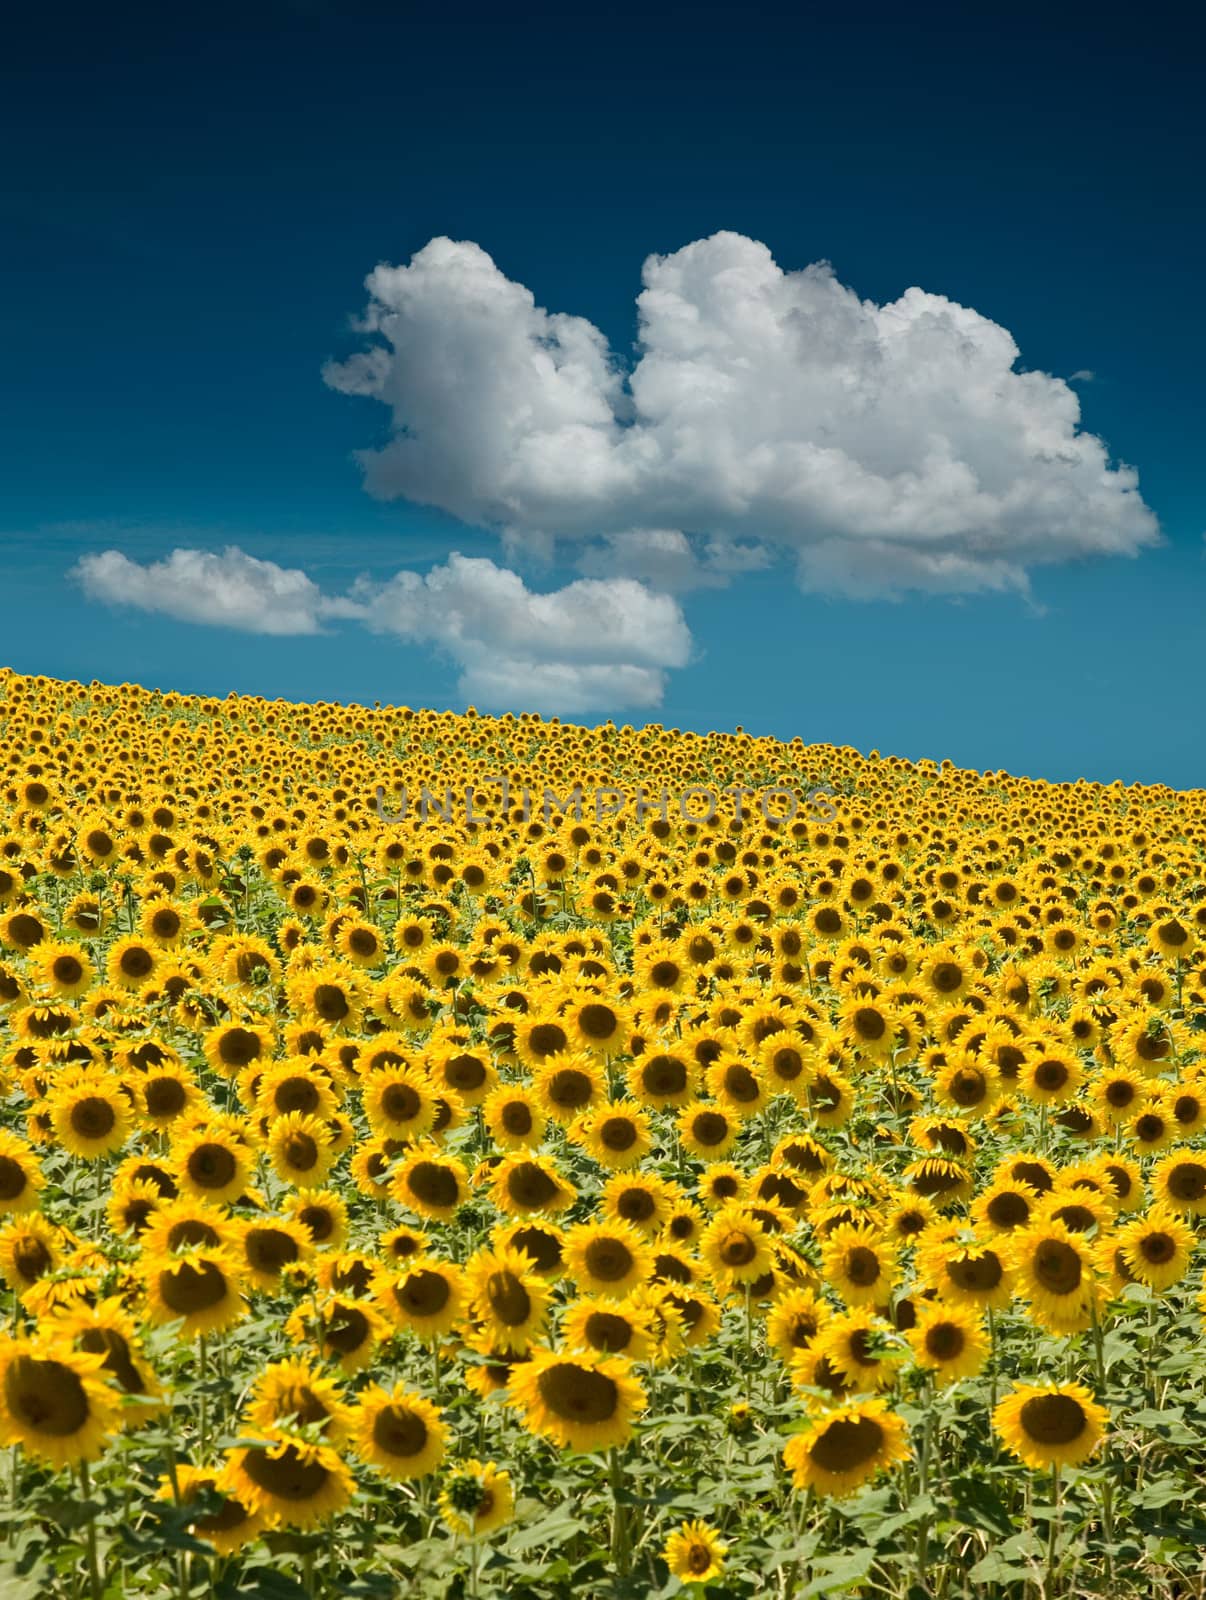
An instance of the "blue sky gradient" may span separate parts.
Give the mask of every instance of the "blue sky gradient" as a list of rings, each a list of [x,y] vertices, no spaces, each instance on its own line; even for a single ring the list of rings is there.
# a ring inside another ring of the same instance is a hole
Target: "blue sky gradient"
[[[632,349],[641,263],[725,228],[764,242],[785,271],[823,259],[865,300],[891,302],[913,284],[974,308],[1012,333],[1025,368],[1076,379],[1084,427],[1135,469],[1165,542],[1132,558],[1095,558],[1033,572],[1034,605],[1008,594],[856,602],[801,593],[781,567],[680,597],[696,648],[654,712],[615,708],[616,719],[773,733],[1059,779],[1086,777],[1206,787],[1206,759],[1187,705],[1200,654],[1203,606],[1202,393],[1206,332],[1197,306],[1206,214],[1197,200],[1205,146],[1184,9],[1153,7],[1116,29],[1098,8],[1048,8],[864,7],[844,18],[785,8],[615,7],[593,14],[551,6],[443,9],[298,1],[176,10],[135,4],[104,12],[72,4],[12,21],[0,108],[5,249],[0,256],[0,538],[6,546],[2,662],[21,670],[204,692],[459,706],[456,666],[437,651],[336,624],[320,636],[267,637],[115,609],[88,599],[68,575],[80,556],[114,547],[145,563],[180,545],[217,550],[228,544],[309,574],[327,590],[441,562],[450,550],[502,560],[497,539],[438,510],[368,497],[352,452],[385,442],[386,411],[324,385],[321,367],[358,349],[365,274],[378,262],[405,263],[435,235],[475,241],[542,306],[590,318],[618,352]],[[568,583],[572,569],[525,566],[531,588]]]

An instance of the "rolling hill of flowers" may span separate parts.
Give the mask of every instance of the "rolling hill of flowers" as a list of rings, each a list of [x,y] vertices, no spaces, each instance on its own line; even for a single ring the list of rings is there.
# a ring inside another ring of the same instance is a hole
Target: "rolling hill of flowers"
[[[651,1597],[1199,1595],[1206,1591],[1206,1370],[1198,1245],[1206,1202],[1206,794],[1033,781],[748,736],[244,698],[208,699],[0,673],[0,1592],[7,1600],[226,1597]]]

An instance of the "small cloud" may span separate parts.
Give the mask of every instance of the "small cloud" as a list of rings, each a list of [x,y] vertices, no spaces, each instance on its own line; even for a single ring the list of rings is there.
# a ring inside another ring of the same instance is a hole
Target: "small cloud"
[[[349,615],[346,601],[326,599],[306,573],[253,557],[235,546],[229,546],[221,553],[178,547],[162,560],[141,565],[115,549],[82,556],[70,573],[89,598],[111,605],[166,615],[181,621],[231,628],[251,633],[278,636],[318,634],[324,619]]]
[[[345,621],[411,643],[432,646],[458,664],[464,699],[485,708],[573,714],[626,707],[655,708],[664,698],[667,670],[685,666],[692,652],[692,638],[677,601],[630,577],[582,578],[550,592],[532,592],[518,574],[487,559],[453,554],[424,574],[403,569],[383,583],[361,577],[346,595],[328,595],[304,572],[250,556],[235,545],[219,553],[181,547],[162,560],[141,564],[115,549],[83,556],[70,573],[90,599],[183,621],[265,635],[312,635],[324,632],[324,622]]]
[[[1071,374],[1069,381],[1076,382],[1090,383],[1096,381],[1096,373],[1091,369],[1079,369]]]

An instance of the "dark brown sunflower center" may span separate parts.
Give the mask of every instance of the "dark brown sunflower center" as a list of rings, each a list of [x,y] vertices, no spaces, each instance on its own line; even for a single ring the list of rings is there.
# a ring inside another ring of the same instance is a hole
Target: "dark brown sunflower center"
[[[1003,1276],[1003,1266],[995,1252],[987,1251],[981,1254],[957,1258],[947,1263],[947,1272],[950,1279],[958,1288],[971,1292],[988,1292],[994,1289],[1001,1283]]]
[[[121,1333],[113,1328],[87,1328],[79,1337],[79,1346],[87,1352],[105,1355],[104,1368],[112,1374],[121,1388],[127,1393],[138,1394],[145,1392],[145,1384],[133,1361],[127,1341]]]
[[[24,1191],[28,1183],[28,1175],[20,1162],[8,1156],[0,1155],[0,1200],[10,1202],[19,1197]]]
[[[1162,1232],[1153,1232],[1141,1239],[1139,1245],[1140,1253],[1151,1264],[1160,1265],[1172,1260],[1176,1253],[1177,1246],[1171,1236]]]
[[[412,1168],[408,1181],[412,1194],[421,1201],[434,1207],[447,1208],[456,1205],[459,1193],[457,1175],[448,1168],[435,1162],[421,1161]]]
[[[212,1308],[220,1304],[228,1292],[229,1286],[225,1275],[214,1262],[203,1261],[198,1264],[186,1262],[159,1274],[159,1286],[161,1297],[170,1310],[181,1316],[192,1315]]]
[[[89,1096],[78,1101],[72,1106],[69,1120],[73,1132],[82,1139],[99,1140],[106,1138],[114,1129],[117,1119],[113,1106],[103,1097]]]
[[[558,1023],[537,1023],[530,1031],[528,1042],[531,1053],[540,1059],[565,1050],[568,1044],[568,1039],[564,1030]]]
[[[276,1499],[294,1503],[306,1502],[318,1496],[328,1483],[331,1473],[321,1462],[306,1458],[291,1444],[278,1454],[258,1446],[248,1450],[243,1463],[243,1470],[257,1488]]]
[[[881,1425],[869,1416],[855,1420],[840,1418],[826,1425],[814,1440],[809,1453],[814,1463],[824,1471],[835,1474],[850,1473],[875,1458],[883,1443],[884,1435]]]
[[[584,1252],[584,1262],[591,1276],[600,1282],[611,1283],[622,1281],[634,1268],[634,1259],[627,1245],[620,1239],[605,1237],[590,1241]]]
[[[8,1410],[36,1434],[64,1439],[78,1432],[89,1421],[90,1409],[88,1397],[80,1378],[69,1366],[52,1359],[39,1360],[28,1356],[20,1356],[9,1366],[5,1379],[5,1399]]]
[[[374,1420],[372,1434],[374,1445],[387,1455],[401,1459],[409,1459],[420,1455],[427,1446],[429,1435],[427,1426],[421,1416],[403,1406],[391,1405],[381,1408]]]
[[[859,1245],[852,1248],[847,1252],[845,1263],[847,1277],[856,1287],[871,1287],[881,1276],[881,1264],[877,1255],[871,1248]]]
[[[191,1181],[200,1188],[223,1189],[233,1181],[237,1172],[237,1161],[232,1151],[220,1143],[204,1143],[197,1146],[188,1156],[187,1169]]]
[[[925,1346],[928,1353],[935,1359],[941,1361],[952,1361],[963,1352],[966,1342],[965,1331],[955,1323],[940,1322],[932,1325],[927,1331],[925,1337]]]
[[[616,1383],[604,1374],[571,1362],[561,1362],[549,1367],[539,1376],[538,1387],[543,1404],[555,1415],[569,1423],[598,1424],[608,1421],[616,1414],[620,1397]]]
[[[381,1107],[387,1118],[393,1121],[403,1123],[413,1120],[419,1113],[422,1107],[422,1098],[413,1086],[407,1083],[395,1082],[388,1085],[381,1096]]]
[[[599,1130],[599,1138],[604,1147],[614,1152],[621,1153],[628,1151],[637,1143],[638,1135],[637,1127],[630,1118],[621,1115],[608,1118],[604,1121]]]
[[[742,1267],[750,1264],[757,1258],[758,1250],[757,1242],[750,1234],[737,1230],[733,1230],[727,1234],[720,1244],[718,1253],[723,1263],[729,1267]]]
[[[633,1328],[629,1320],[620,1313],[594,1311],[588,1317],[584,1325],[584,1332],[587,1342],[595,1349],[609,1353],[621,1352],[628,1348],[632,1338]]]
[[[525,1162],[512,1169],[507,1178],[507,1189],[512,1201],[522,1208],[531,1210],[542,1209],[551,1203],[559,1192],[559,1186],[551,1176],[535,1163]]]
[[[243,1067],[259,1057],[261,1046],[259,1036],[249,1030],[238,1027],[225,1030],[219,1039],[218,1054],[223,1063],[231,1067]]]
[[[610,1007],[602,1003],[590,1003],[582,1007],[578,1017],[578,1025],[582,1033],[592,1039],[607,1041],[614,1035],[618,1027],[618,1017]]]
[[[1200,1201],[1206,1193],[1206,1166],[1182,1162],[1172,1168],[1166,1181],[1168,1192],[1176,1199],[1186,1201]]]
[[[486,1295],[493,1314],[508,1327],[520,1327],[528,1318],[532,1310],[532,1300],[520,1278],[510,1271],[503,1270],[490,1275],[486,1284]]]
[[[1079,1439],[1087,1421],[1082,1405],[1072,1396],[1061,1394],[1033,1396],[1023,1404],[1020,1413],[1021,1426],[1031,1440],[1045,1446],[1063,1446]]]
[[[440,1273],[429,1270],[419,1270],[410,1274],[394,1291],[398,1304],[409,1314],[422,1317],[434,1317],[443,1311],[451,1295],[451,1290],[447,1279]]]
[[[314,990],[313,1007],[315,1011],[323,1020],[334,1023],[341,1022],[351,1014],[351,1007],[346,994],[337,984],[318,984]]]
[[[182,1111],[187,1103],[187,1093],[184,1085],[176,1078],[161,1078],[147,1083],[144,1092],[144,1099],[148,1115],[155,1117],[171,1117]]]
[[[692,1134],[696,1142],[702,1146],[707,1147],[720,1145],[728,1136],[730,1129],[729,1120],[718,1112],[705,1111],[698,1114],[692,1121]]]
[[[1034,1273],[1041,1286],[1052,1294],[1063,1295],[1072,1293],[1080,1286],[1082,1278],[1082,1263],[1079,1253],[1070,1245],[1060,1240],[1046,1240],[1039,1247],[1034,1258]]]
[[[300,1252],[296,1239],[286,1231],[267,1227],[250,1228],[245,1236],[246,1257],[254,1270],[276,1276],[285,1265],[298,1260]]]
[[[593,1085],[591,1077],[583,1071],[573,1068],[563,1068],[554,1072],[547,1081],[547,1095],[555,1106],[565,1109],[577,1109],[589,1104],[593,1096]]]
[[[531,1133],[533,1125],[531,1108],[525,1101],[514,1100],[506,1103],[502,1110],[500,1120],[505,1131],[513,1137],[523,1137]]]

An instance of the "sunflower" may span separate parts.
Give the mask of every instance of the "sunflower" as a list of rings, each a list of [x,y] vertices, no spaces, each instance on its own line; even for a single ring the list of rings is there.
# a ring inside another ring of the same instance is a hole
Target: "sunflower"
[[[870,1307],[860,1306],[847,1311],[835,1312],[828,1318],[805,1353],[827,1363],[854,1391],[868,1391],[891,1386],[904,1352],[892,1327]]]
[[[694,1100],[682,1107],[675,1119],[682,1148],[690,1155],[703,1161],[718,1161],[733,1148],[740,1132],[740,1120],[731,1110],[714,1101]]]
[[[823,1496],[838,1498],[848,1495],[877,1474],[909,1458],[905,1423],[881,1398],[844,1402],[811,1418],[808,1429],[791,1437],[784,1450],[784,1462],[797,1489],[812,1490]]]
[[[286,1333],[297,1343],[311,1338],[323,1357],[337,1364],[342,1372],[349,1374],[359,1371],[373,1359],[378,1345],[389,1331],[384,1320],[370,1304],[329,1292],[306,1307],[300,1307],[292,1313],[285,1326]]]
[[[601,993],[589,992],[581,996],[575,995],[562,1012],[562,1022],[570,1028],[571,1047],[586,1050],[603,1058],[625,1052],[633,1024],[632,1013],[626,1005],[612,1000]]]
[[[439,1411],[431,1402],[399,1386],[390,1391],[375,1383],[361,1392],[354,1420],[353,1441],[357,1456],[393,1481],[417,1480],[428,1476],[440,1466],[445,1454],[446,1435]]]
[[[242,1265],[247,1280],[255,1286],[269,1292],[279,1289],[284,1274],[291,1268],[305,1261],[312,1249],[308,1230],[300,1221],[284,1218],[268,1217],[247,1222],[242,1229],[241,1242]]]
[[[148,1220],[139,1240],[145,1256],[170,1255],[197,1248],[220,1248],[237,1255],[240,1244],[240,1228],[238,1222],[219,1206],[185,1195],[172,1200],[161,1200]]]
[[[85,993],[93,983],[96,974],[93,962],[82,946],[59,940],[44,940],[35,947],[29,958],[30,973],[57,998],[75,998]]]
[[[433,1036],[425,1053],[425,1062],[435,1089],[440,1093],[456,1095],[465,1106],[474,1106],[482,1102],[497,1085],[498,1075],[486,1047],[472,1045],[467,1034],[458,1032],[444,1033],[441,1027]]]
[[[822,1269],[825,1277],[848,1305],[883,1302],[889,1299],[899,1270],[895,1252],[885,1239],[868,1229],[845,1225],[836,1228],[825,1236],[822,1248]]]
[[[36,1209],[40,1201],[40,1192],[46,1182],[32,1146],[13,1133],[0,1128],[0,1216],[14,1215]]]
[[[204,1095],[190,1070],[177,1062],[167,1060],[140,1073],[131,1085],[138,1113],[144,1125],[157,1130],[169,1131],[177,1120],[197,1114],[204,1106]]]
[[[397,1272],[380,1268],[373,1278],[373,1293],[384,1314],[398,1327],[412,1331],[423,1339],[434,1339],[449,1333],[465,1311],[467,1291],[463,1270],[455,1263],[424,1256]]]
[[[545,1212],[557,1214],[571,1206],[576,1198],[576,1190],[560,1172],[551,1159],[517,1152],[503,1158],[494,1169],[490,1185],[491,1198],[499,1210],[508,1216],[519,1217]]]
[[[348,1434],[353,1418],[352,1409],[345,1401],[338,1385],[302,1359],[288,1358],[269,1365],[256,1379],[247,1402],[247,1419],[261,1435],[272,1436],[283,1430],[301,1429],[314,1430],[326,1443],[337,1444]]]
[[[439,1496],[438,1503],[445,1522],[454,1533],[462,1537],[474,1538],[494,1531],[511,1520],[514,1512],[514,1493],[509,1473],[493,1464],[484,1464],[475,1457],[460,1464],[449,1476]]]
[[[21,1445],[27,1453],[58,1469],[99,1459],[120,1424],[120,1391],[107,1382],[105,1355],[72,1349],[61,1340],[0,1336],[0,1441],[7,1445]]]
[[[237,1498],[218,1487],[219,1474],[213,1470],[197,1468],[179,1461],[175,1467],[175,1488],[169,1479],[161,1485],[160,1498],[175,1498],[177,1490],[181,1505],[190,1509],[200,1503],[201,1510],[188,1525],[191,1535],[210,1545],[218,1556],[230,1555],[259,1538],[269,1523],[262,1513],[252,1514]]]
[[[160,956],[157,946],[150,941],[137,936],[131,936],[116,942],[109,950],[106,962],[106,977],[108,982],[118,988],[133,991],[146,987],[154,977]]]
[[[990,1345],[981,1314],[969,1307],[944,1303],[929,1303],[919,1308],[914,1325],[905,1332],[916,1363],[932,1372],[937,1383],[944,1385],[978,1374],[988,1357]]]
[[[527,1088],[517,1084],[504,1084],[493,1089],[482,1106],[485,1124],[497,1147],[502,1150],[519,1150],[533,1148],[541,1144],[547,1124],[547,1118]]]
[[[603,1105],[575,1122],[570,1131],[599,1165],[616,1170],[627,1170],[639,1165],[654,1145],[647,1113],[639,1108],[628,1109],[621,1104]]]
[[[391,1181],[391,1192],[398,1203],[423,1217],[437,1221],[450,1221],[471,1190],[469,1176],[463,1164],[454,1157],[443,1154],[436,1145],[425,1141],[409,1152]]]
[[[109,1074],[87,1072],[55,1089],[47,1101],[55,1133],[62,1146],[77,1158],[89,1161],[96,1160],[120,1148],[130,1134],[133,1123],[131,1106],[119,1079]]]
[[[997,1404],[992,1416],[993,1427],[1011,1453],[1035,1470],[1057,1470],[1063,1466],[1078,1466],[1088,1459],[1100,1445],[1109,1417],[1107,1409],[1095,1401],[1090,1391],[1079,1383],[1050,1383],[1042,1385],[1016,1384],[1012,1392]]]
[[[145,1258],[142,1267],[146,1299],[146,1313],[151,1323],[164,1324],[181,1320],[180,1337],[188,1338],[228,1329],[243,1316],[247,1306],[242,1294],[237,1258],[223,1248],[198,1247],[173,1256],[150,1255]]]
[[[1088,1327],[1101,1296],[1098,1261],[1093,1246],[1057,1219],[1020,1229],[1008,1238],[1008,1257],[1016,1278],[1016,1292],[1028,1301],[1036,1321],[1053,1332],[1074,1332]]]
[[[1174,1151],[1162,1158],[1151,1172],[1150,1181],[1153,1196],[1166,1208],[1180,1214],[1196,1217],[1206,1212],[1206,1157],[1197,1156],[1187,1151]]]
[[[429,1078],[412,1067],[404,1065],[371,1069],[361,1080],[361,1105],[374,1134],[418,1141],[430,1132],[436,1116],[436,1101]]]
[[[577,1298],[566,1307],[562,1323],[562,1342],[566,1351],[587,1350],[609,1355],[622,1355],[635,1362],[645,1361],[651,1355],[655,1338],[653,1312],[634,1295],[620,1302],[608,1297],[585,1295]]]
[[[606,1088],[602,1070],[596,1060],[588,1051],[562,1052],[547,1056],[533,1071],[532,1091],[543,1111],[556,1122],[568,1125],[575,1117],[606,1101]]]
[[[60,1231],[39,1214],[34,1213],[16,1217],[0,1228],[0,1273],[8,1287],[19,1296],[24,1294],[32,1285],[47,1275],[57,1271],[63,1260],[64,1240]]]
[[[326,1443],[310,1443],[298,1435],[283,1434],[264,1443],[231,1450],[218,1481],[219,1490],[235,1498],[255,1515],[263,1516],[275,1526],[309,1528],[338,1512],[351,1498],[354,1488],[352,1477],[336,1450]]]
[[[1196,1239],[1194,1232],[1177,1213],[1157,1205],[1145,1216],[1138,1216],[1118,1229],[1114,1241],[1132,1278],[1159,1292],[1181,1280],[1189,1270]]]
[[[286,1204],[286,1216],[302,1225],[315,1249],[340,1249],[346,1241],[348,1228],[348,1214],[346,1201],[336,1191],[327,1189],[319,1190],[302,1189],[291,1195]]]
[[[924,1242],[918,1252],[918,1268],[926,1283],[933,1287],[944,1302],[955,1305],[997,1310],[1008,1306],[1013,1294],[1013,1271],[1010,1257],[996,1241],[981,1241],[953,1227],[936,1229]]]
[[[623,1357],[581,1352],[572,1355],[539,1350],[513,1372],[510,1385],[510,1399],[524,1414],[523,1420],[531,1432],[545,1436],[563,1448],[581,1452],[592,1452],[621,1447],[630,1439],[634,1418],[646,1408],[645,1391],[630,1362]]]
[[[295,1111],[272,1120],[265,1145],[274,1170],[282,1181],[306,1189],[321,1185],[337,1155],[328,1125],[317,1117]]]
[[[246,1190],[251,1173],[252,1153],[240,1137],[232,1137],[226,1128],[216,1123],[207,1123],[191,1129],[185,1128],[178,1132],[171,1148],[173,1170],[178,1174],[180,1191],[186,1195],[215,1204],[228,1202],[239,1198]]]
[[[716,1530],[700,1520],[684,1521],[669,1537],[662,1550],[662,1556],[672,1575],[685,1584],[707,1584],[723,1573],[728,1547]]]
[[[208,1030],[203,1037],[202,1046],[206,1061],[215,1072],[226,1078],[233,1078],[253,1062],[269,1060],[272,1047],[272,1032],[265,1024],[244,1021],[222,1023]]]
[[[272,1120],[296,1111],[323,1120],[333,1117],[338,1109],[338,1100],[329,1080],[314,1058],[303,1057],[275,1063],[260,1071],[257,1063],[244,1070],[251,1075],[249,1086],[254,1081],[253,1111]],[[240,1075],[240,1093],[245,1081]]]
[[[538,1337],[543,1329],[551,1296],[547,1284],[535,1270],[532,1258],[522,1251],[507,1246],[475,1252],[466,1265],[466,1285],[471,1313],[497,1350],[521,1353]]]
[[[805,1287],[792,1287],[781,1292],[773,1302],[766,1321],[766,1339],[769,1346],[788,1367],[800,1352],[808,1349],[821,1331],[831,1312],[829,1306],[812,1289]]]
[[[770,1244],[770,1236],[745,1205],[729,1204],[718,1211],[702,1232],[700,1243],[700,1253],[715,1284],[722,1289],[751,1285],[772,1271],[774,1262]]]
[[[94,1304],[78,1303],[59,1309],[49,1321],[54,1333],[82,1352],[101,1355],[105,1374],[124,1394],[151,1398],[159,1395],[160,1389],[152,1367],[142,1353],[138,1324],[119,1296],[110,1296]]]
[[[653,1266],[653,1252],[643,1233],[631,1223],[621,1220],[609,1222],[584,1222],[567,1230],[562,1251],[563,1268],[573,1280],[579,1291],[620,1301],[651,1277]]]

